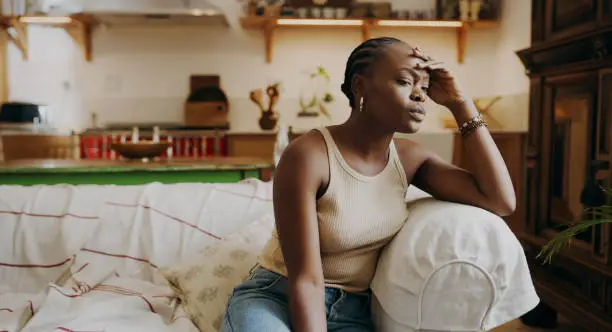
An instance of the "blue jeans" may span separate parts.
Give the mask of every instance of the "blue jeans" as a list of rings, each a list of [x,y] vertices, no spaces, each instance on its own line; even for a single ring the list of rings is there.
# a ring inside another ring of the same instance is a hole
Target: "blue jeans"
[[[236,287],[228,303],[222,327],[220,332],[290,332],[290,313],[287,293],[288,281],[285,277],[258,266],[253,271],[247,281]],[[325,303],[328,332],[365,332],[374,331],[371,319],[371,292],[357,293],[351,293],[335,288],[325,288]]]

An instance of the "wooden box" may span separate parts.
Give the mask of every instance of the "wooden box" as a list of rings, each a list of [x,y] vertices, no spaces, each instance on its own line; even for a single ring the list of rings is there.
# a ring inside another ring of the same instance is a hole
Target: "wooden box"
[[[208,126],[224,126],[228,125],[228,104],[221,101],[218,102],[214,101],[209,102],[189,102],[185,103],[184,112],[185,126],[192,126],[203,127]]]

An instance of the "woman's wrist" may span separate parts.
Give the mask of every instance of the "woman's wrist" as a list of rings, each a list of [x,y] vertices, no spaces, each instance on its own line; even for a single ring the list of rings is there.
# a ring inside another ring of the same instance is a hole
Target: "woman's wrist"
[[[462,101],[451,104],[447,106],[453,115],[458,125],[461,125],[466,122],[470,120],[475,118],[479,114],[477,109],[475,105],[471,99],[467,99]]]

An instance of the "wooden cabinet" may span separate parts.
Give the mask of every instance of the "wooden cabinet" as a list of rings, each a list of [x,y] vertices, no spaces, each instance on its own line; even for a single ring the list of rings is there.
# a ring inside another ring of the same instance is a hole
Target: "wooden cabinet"
[[[227,144],[228,148],[227,151],[229,156],[252,157],[261,158],[270,162],[273,162],[274,158],[274,147],[276,140],[276,132],[253,132],[251,133],[229,133],[227,136],[228,143]],[[289,139],[292,140],[298,137],[302,134],[301,132],[297,133],[293,131],[292,127],[289,127]]]
[[[605,196],[601,188],[611,185],[612,167],[612,42],[611,0],[533,0],[532,47],[517,52],[523,63],[530,78],[530,101],[529,130],[524,157],[525,181],[525,216],[518,222],[523,230],[519,235],[527,253],[537,290],[544,302],[572,320],[593,331],[612,331],[612,228],[607,225],[593,228],[578,235],[572,246],[555,256],[551,264],[544,264],[536,257],[544,244],[569,225],[579,221],[597,217],[587,213],[589,207],[599,206],[605,203]]]
[[[273,162],[275,138],[276,140],[275,133],[232,133],[228,135],[228,156],[253,157],[261,158],[270,162]]]
[[[592,32],[611,24],[612,12],[612,0],[532,0],[532,42],[534,45],[539,43],[565,39]]]
[[[23,159],[74,159],[75,157],[73,136],[68,135],[64,136],[48,135],[36,135],[20,134],[16,135],[4,134],[0,136],[0,162]]]

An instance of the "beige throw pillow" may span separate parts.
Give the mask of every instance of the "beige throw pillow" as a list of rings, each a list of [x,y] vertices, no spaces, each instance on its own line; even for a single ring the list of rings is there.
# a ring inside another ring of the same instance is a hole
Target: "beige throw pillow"
[[[271,236],[274,225],[273,215],[267,215],[249,225],[244,229],[227,237],[208,247],[193,257],[176,265],[160,269],[161,273],[168,281],[180,299],[183,307],[194,323],[203,332],[214,332],[219,330],[228,300],[234,288],[246,279],[251,268],[256,264],[258,256]]]

